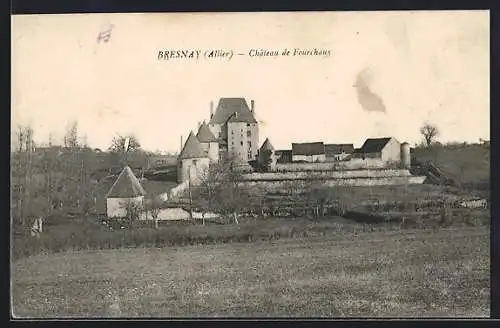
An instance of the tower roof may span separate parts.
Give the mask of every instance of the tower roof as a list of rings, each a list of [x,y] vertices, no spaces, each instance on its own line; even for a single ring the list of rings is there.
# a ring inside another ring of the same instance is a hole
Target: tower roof
[[[213,116],[210,121],[211,124],[225,124],[228,120],[231,122],[238,122],[257,123],[257,122],[246,101],[244,98],[221,98],[218,104],[215,112]]]
[[[199,141],[196,137],[192,131],[191,131],[181,152],[179,156],[180,159],[198,158],[202,158],[206,157],[206,155]]]
[[[268,138],[266,138],[266,139],[260,148],[260,152],[261,151],[267,150],[274,151],[274,148],[270,142]]]
[[[121,172],[116,180],[108,192],[106,197],[111,198],[129,198],[147,195],[139,181],[136,177],[128,165]]]
[[[197,134],[196,136],[199,142],[205,143],[208,142],[213,142],[217,141],[216,137],[214,135],[210,130],[206,122],[203,122],[199,129]]]

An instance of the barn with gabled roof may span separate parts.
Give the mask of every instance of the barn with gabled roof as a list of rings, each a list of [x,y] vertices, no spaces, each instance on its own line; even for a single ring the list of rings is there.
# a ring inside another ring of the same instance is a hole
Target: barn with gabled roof
[[[324,162],[326,157],[325,154],[325,147],[323,142],[309,142],[307,143],[292,143],[292,160],[295,162]]]
[[[386,163],[395,162],[401,162],[401,145],[399,141],[393,137],[385,137],[383,138],[368,138],[361,147],[354,152],[353,156],[357,158],[362,158],[379,159]]]
[[[144,197],[146,192],[129,166],[125,166],[115,181],[106,195],[107,216],[111,218],[123,218],[127,216],[127,207],[132,203],[136,205],[140,208],[142,208],[144,203]]]

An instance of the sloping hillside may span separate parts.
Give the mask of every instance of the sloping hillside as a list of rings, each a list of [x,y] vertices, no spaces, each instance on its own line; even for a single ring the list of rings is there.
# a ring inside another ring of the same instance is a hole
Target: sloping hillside
[[[490,151],[489,147],[483,145],[474,144],[470,145],[436,146],[429,148],[414,148],[412,156],[421,162],[430,161],[436,165],[448,176],[453,179],[465,188],[472,189],[488,190],[490,186]]]

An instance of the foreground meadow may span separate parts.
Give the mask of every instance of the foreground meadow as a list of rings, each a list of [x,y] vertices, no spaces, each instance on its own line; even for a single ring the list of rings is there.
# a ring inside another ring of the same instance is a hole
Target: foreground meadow
[[[363,232],[340,235],[213,245],[69,252],[32,256],[12,262],[12,295],[13,315],[17,317],[103,317],[116,315],[126,317],[377,317],[425,317],[429,316],[450,317],[489,317],[490,258],[489,229],[482,226],[440,229]]]

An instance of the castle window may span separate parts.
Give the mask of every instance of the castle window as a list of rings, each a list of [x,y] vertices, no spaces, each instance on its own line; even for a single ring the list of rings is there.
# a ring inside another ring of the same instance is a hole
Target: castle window
[[[252,158],[252,153],[250,152],[248,152],[248,159],[251,160]]]
[[[251,132],[249,129],[247,132],[247,137],[251,137]]]
[[[250,127],[251,126],[250,123],[247,123],[247,127]]]
[[[248,141],[248,147],[250,150],[252,146],[251,141]]]
[[[243,146],[243,141],[240,142],[241,146]]]

